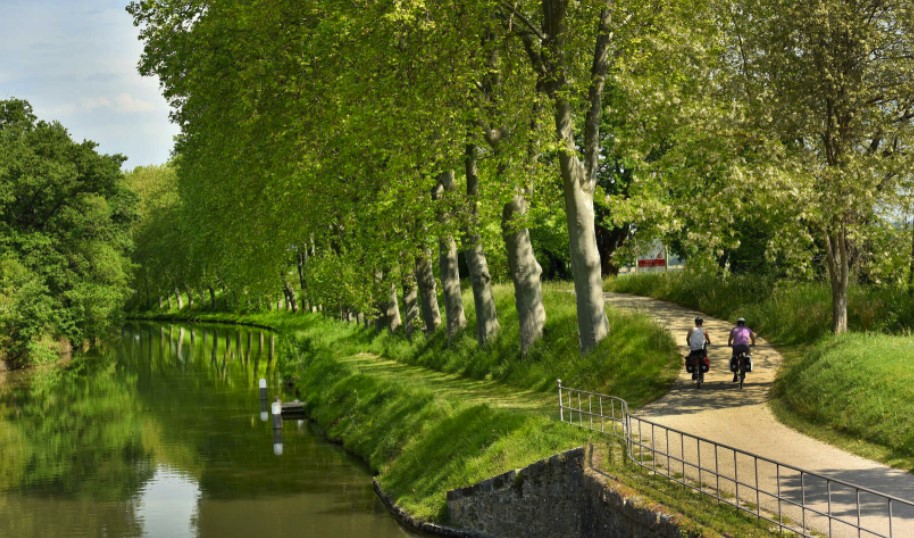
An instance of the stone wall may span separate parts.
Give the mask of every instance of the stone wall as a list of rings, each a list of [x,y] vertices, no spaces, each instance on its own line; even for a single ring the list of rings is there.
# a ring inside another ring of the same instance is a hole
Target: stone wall
[[[466,488],[450,491],[447,500],[450,522],[454,526],[485,536],[500,537],[583,538],[617,536],[632,537],[678,537],[690,534],[681,526],[679,516],[672,516],[661,511],[658,507],[645,505],[639,497],[624,492],[621,487],[607,484],[607,480],[589,466],[589,452],[582,447],[546,459],[519,470],[509,472]]]

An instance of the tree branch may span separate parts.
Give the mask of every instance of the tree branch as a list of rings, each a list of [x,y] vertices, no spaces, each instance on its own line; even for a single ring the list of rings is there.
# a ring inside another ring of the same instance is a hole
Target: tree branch
[[[501,0],[499,3],[508,10],[515,16],[541,41],[544,39],[544,35],[529,19],[507,0]]]
[[[600,144],[599,135],[602,112],[602,100],[606,74],[608,67],[608,60],[611,37],[610,29],[611,21],[611,14],[608,4],[601,12],[591,72],[591,81],[588,93],[590,107],[587,113],[585,128],[585,167],[588,178],[595,178],[596,169],[599,159]]]

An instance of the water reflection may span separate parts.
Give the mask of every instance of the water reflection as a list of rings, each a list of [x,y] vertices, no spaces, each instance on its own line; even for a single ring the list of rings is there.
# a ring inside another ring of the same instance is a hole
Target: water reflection
[[[196,513],[200,492],[195,480],[179,471],[165,466],[159,466],[152,478],[144,486],[139,495],[137,506],[137,519],[141,522],[145,535],[154,537],[179,536],[195,536],[195,525]]]
[[[275,456],[281,456],[283,453],[283,440],[282,429],[274,429],[273,434],[273,452]]]
[[[273,335],[259,330],[173,325],[138,325],[126,327],[121,338],[96,355],[77,358],[68,368],[10,376],[0,386],[0,536],[248,536],[252,535],[405,536],[374,497],[366,471],[335,447],[318,442],[307,424],[274,432],[271,421],[261,421],[260,378],[267,380],[270,398],[276,395],[276,343]]]

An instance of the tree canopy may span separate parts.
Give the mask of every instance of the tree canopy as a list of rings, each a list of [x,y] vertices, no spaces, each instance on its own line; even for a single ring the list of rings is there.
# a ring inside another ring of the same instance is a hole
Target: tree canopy
[[[132,243],[129,231],[135,216],[135,195],[124,186],[120,168],[124,157],[98,154],[92,141],[74,142],[62,124],[37,120],[27,101],[12,99],[0,102],[0,327],[0,351],[4,360],[13,365],[56,358],[60,337],[77,344],[105,335],[121,312],[130,290],[131,266],[128,256]]]
[[[497,335],[499,324],[488,283],[501,279],[513,282],[524,353],[542,334],[545,318],[540,289],[541,274],[569,276],[575,281],[581,350],[592,349],[607,333],[600,281],[643,244],[661,238],[695,267],[807,277],[827,276],[832,284],[836,332],[846,329],[846,290],[852,278],[885,278],[874,253],[900,236],[898,222],[910,191],[909,150],[912,124],[912,7],[900,1],[817,0],[800,4],[783,0],[568,1],[562,0],[383,1],[361,2],[262,0],[228,3],[144,0],[128,6],[145,45],[140,72],[158,76],[182,131],[165,185],[170,197],[143,226],[138,259],[145,302],[220,289],[236,308],[278,298],[303,309],[321,307],[343,317],[360,312],[391,328],[435,330],[441,321],[437,301],[440,281],[449,335],[462,329],[459,278],[472,281],[479,345]]]

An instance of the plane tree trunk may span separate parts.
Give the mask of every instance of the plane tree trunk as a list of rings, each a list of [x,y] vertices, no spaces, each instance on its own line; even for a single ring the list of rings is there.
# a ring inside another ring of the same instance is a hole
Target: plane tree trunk
[[[296,299],[296,295],[291,283],[287,279],[283,273],[282,277],[283,291],[288,308],[294,313],[298,311],[298,307]]]
[[[412,335],[416,328],[419,311],[415,277],[412,271],[401,270],[402,280],[401,284],[403,292],[404,314],[404,321],[405,333],[408,339],[412,340]]]
[[[466,238],[464,242],[464,255],[466,259],[473,292],[476,322],[476,334],[478,345],[483,346],[497,334],[500,328],[491,285],[492,278],[489,270],[486,256],[477,230],[478,222],[478,203],[479,189],[478,166],[478,148],[469,142],[465,150],[465,165],[467,208],[467,217]]]
[[[542,337],[546,320],[546,316],[541,287],[541,279],[542,269],[535,257],[529,231],[526,226],[520,225],[527,211],[526,199],[519,193],[503,208],[502,228],[510,271],[515,293],[515,303],[519,319],[521,347],[522,354],[526,355],[530,348]]]
[[[600,259],[596,244],[593,196],[600,151],[600,138],[599,133],[602,109],[602,99],[609,56],[611,16],[608,1],[601,10],[592,62],[584,127],[583,157],[579,151],[574,129],[574,115],[569,95],[570,85],[565,77],[568,71],[565,22],[568,6],[567,0],[542,0],[543,28],[542,50],[538,54],[530,48],[526,48],[535,66],[543,75],[543,88],[552,101],[566,213],[572,271],[575,289],[580,349],[584,352],[591,350],[608,334],[609,328],[603,297]]]
[[[449,340],[466,327],[466,321],[463,304],[457,255],[457,246],[452,234],[445,232],[439,242],[439,263],[445,308],[447,332]],[[445,207],[439,207],[439,220],[446,231],[451,217],[451,212],[447,208],[448,201],[447,194],[455,189],[453,171],[443,173],[438,175],[438,182],[432,192],[432,199]]]
[[[831,233],[826,234],[826,259],[832,292],[833,320],[833,333],[838,334],[846,332],[848,328],[848,319],[847,310],[850,267],[850,255],[846,229],[843,225],[839,225]]]
[[[432,268],[431,259],[431,250],[426,248],[417,256],[415,266],[416,282],[419,292],[420,313],[424,331],[429,334],[435,331],[441,323],[441,317],[440,310],[437,299],[437,286]]]

